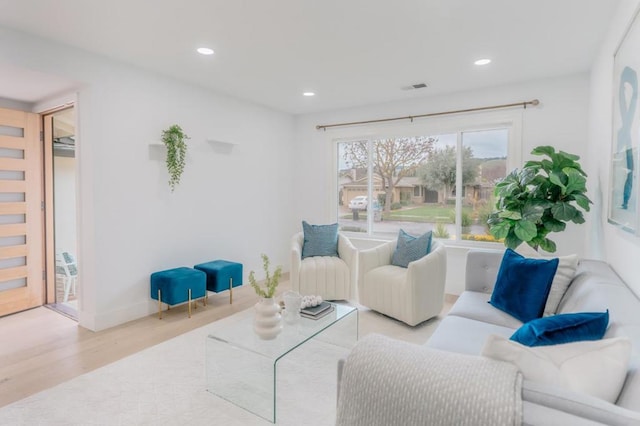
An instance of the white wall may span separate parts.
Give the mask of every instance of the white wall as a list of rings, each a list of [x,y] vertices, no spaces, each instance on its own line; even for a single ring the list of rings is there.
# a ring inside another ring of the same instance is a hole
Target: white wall
[[[589,125],[588,146],[590,160],[587,169],[590,176],[596,176],[599,183],[595,209],[598,217],[593,221],[589,237],[589,253],[595,257],[603,258],[612,265],[624,281],[628,283],[635,292],[640,295],[640,278],[636,261],[640,258],[640,239],[607,223],[608,203],[608,191],[610,176],[611,142],[612,138],[613,56],[640,3],[638,0],[622,0],[617,12],[611,22],[602,22],[609,27],[609,31],[591,71],[590,80],[590,104],[588,120]]]
[[[75,158],[69,157],[54,156],[53,160],[54,166],[54,201],[55,221],[54,225],[55,231],[55,245],[56,251],[66,251],[71,253],[72,255],[77,256],[76,237],[76,183]]]
[[[537,107],[529,108],[522,113],[522,142],[523,162],[533,157],[528,155],[534,147],[540,145],[553,145],[558,149],[577,154],[584,158],[587,152],[585,141],[587,137],[588,74],[579,74],[469,92],[376,105],[337,111],[299,116],[296,120],[295,145],[295,177],[294,191],[296,200],[295,221],[304,220],[314,223],[320,223],[336,219],[331,206],[333,178],[332,174],[335,168],[331,141],[335,133],[315,129],[315,125],[411,115],[489,105],[527,101],[537,98],[542,103]],[[557,243],[559,255],[574,253],[584,256],[587,227],[569,224],[566,232],[551,235],[552,239]],[[458,294],[462,289],[464,264],[466,249],[448,249],[448,264],[447,293]],[[591,195],[595,184],[589,179],[588,186]]]
[[[292,233],[291,190],[292,138],[293,120],[291,116],[114,62],[108,59],[0,27],[0,59],[14,65],[64,77],[78,82],[77,134],[78,184],[79,262],[81,266],[80,323],[85,327],[98,330],[152,313],[156,306],[149,298],[149,274],[155,271],[221,258],[244,263],[245,278],[252,269],[262,276],[260,253],[267,253],[275,264],[288,265],[289,239]],[[176,123],[191,137],[186,168],[181,183],[173,194],[169,192],[164,163],[150,156],[149,144],[160,142],[161,131]],[[238,143],[232,154],[224,155],[214,152],[206,138]]]

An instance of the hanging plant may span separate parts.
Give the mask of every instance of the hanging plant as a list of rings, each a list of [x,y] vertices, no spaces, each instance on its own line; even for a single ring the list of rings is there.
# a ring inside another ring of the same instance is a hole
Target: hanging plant
[[[180,183],[181,176],[184,170],[187,148],[185,140],[189,139],[189,136],[185,134],[179,125],[173,125],[168,129],[162,131],[162,140],[167,149],[166,165],[169,176],[169,185],[173,193],[176,185]]]

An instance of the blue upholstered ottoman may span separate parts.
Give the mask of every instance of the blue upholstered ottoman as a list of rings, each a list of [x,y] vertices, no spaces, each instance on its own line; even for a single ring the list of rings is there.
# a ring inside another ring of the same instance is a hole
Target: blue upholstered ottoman
[[[161,304],[174,305],[185,302],[189,302],[188,313],[191,318],[191,301],[195,299],[206,297],[206,274],[202,271],[186,267],[180,267],[172,269],[156,272],[152,274],[150,279],[151,285],[151,298],[158,300],[159,310],[158,315],[161,320]]]
[[[224,260],[216,260],[210,262],[202,263],[194,266],[195,269],[206,273],[206,289],[217,293],[226,290],[230,290],[230,305],[232,302],[232,289],[243,284],[243,268],[242,264]]]

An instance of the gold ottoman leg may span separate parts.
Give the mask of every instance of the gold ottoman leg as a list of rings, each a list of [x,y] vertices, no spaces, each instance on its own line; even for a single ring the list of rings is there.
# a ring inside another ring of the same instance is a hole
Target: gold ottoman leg
[[[162,305],[161,298],[161,291],[162,290],[158,289],[158,316],[160,320],[162,319],[161,312],[161,303]]]

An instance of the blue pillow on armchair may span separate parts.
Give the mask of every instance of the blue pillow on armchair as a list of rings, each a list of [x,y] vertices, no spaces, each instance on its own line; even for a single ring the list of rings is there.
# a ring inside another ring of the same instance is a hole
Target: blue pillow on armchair
[[[526,323],[517,330],[509,339],[527,346],[540,346],[560,344],[589,340],[599,340],[603,338],[606,332],[609,320],[609,315],[608,310],[604,312],[573,313],[565,314],[561,314],[535,319]]]
[[[313,225],[309,224],[304,220],[302,223],[303,226],[304,240],[302,248],[302,258],[317,256],[331,256],[338,257],[338,223],[326,225]]]
[[[399,267],[407,268],[409,263],[422,258],[430,252],[432,239],[432,232],[430,231],[417,237],[411,236],[401,229],[399,232],[396,249],[393,254],[391,264]]]
[[[495,307],[507,313],[523,322],[527,322],[542,316],[549,293],[559,262],[558,258],[548,260],[527,258],[508,248],[503,257],[491,298],[489,303]]]

